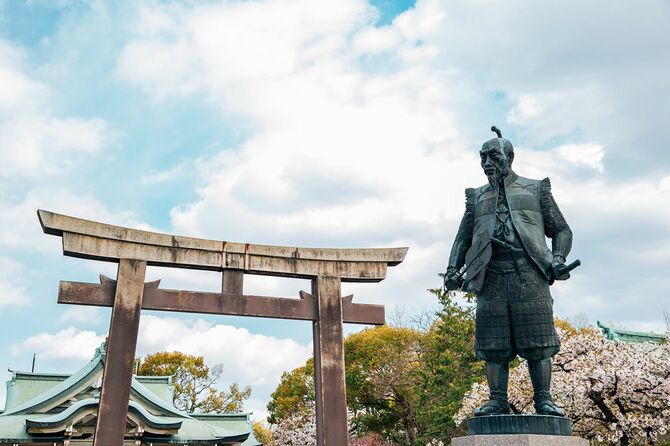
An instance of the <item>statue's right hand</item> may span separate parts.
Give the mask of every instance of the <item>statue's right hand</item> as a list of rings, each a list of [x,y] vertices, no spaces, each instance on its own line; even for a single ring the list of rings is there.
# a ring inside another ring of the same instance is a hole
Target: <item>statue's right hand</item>
[[[450,291],[457,290],[461,288],[463,284],[463,279],[460,273],[454,268],[449,268],[445,274],[444,283],[444,287],[446,292]]]

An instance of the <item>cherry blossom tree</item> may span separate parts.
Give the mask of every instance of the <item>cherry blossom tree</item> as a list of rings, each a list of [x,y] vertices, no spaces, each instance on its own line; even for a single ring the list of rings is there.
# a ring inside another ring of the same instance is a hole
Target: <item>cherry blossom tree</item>
[[[281,420],[276,426],[273,431],[273,446],[316,446],[316,433],[315,410],[313,402],[305,411],[296,412]]]
[[[573,432],[577,435],[601,443],[618,444],[623,446],[637,444],[654,444],[659,437],[667,435],[670,428],[670,342],[637,344],[608,340],[597,330],[591,327],[576,330],[568,328],[558,330],[562,341],[561,351],[553,358],[552,392],[558,405],[564,407],[567,415],[573,421]],[[532,388],[529,381],[527,363],[523,361],[510,371],[509,393],[511,406],[514,413],[533,413]],[[464,397],[462,407],[455,417],[456,424],[460,424],[480,405],[488,398],[489,390],[485,383],[476,383]]]
[[[314,404],[311,404],[308,411],[304,412],[297,412],[290,416],[283,419],[275,428],[273,432],[273,440],[271,446],[312,446],[316,445],[316,429]],[[374,433],[370,433],[362,437],[354,437],[349,439],[348,446],[398,446],[397,443],[386,441],[378,434]],[[351,425],[349,429],[351,432]]]

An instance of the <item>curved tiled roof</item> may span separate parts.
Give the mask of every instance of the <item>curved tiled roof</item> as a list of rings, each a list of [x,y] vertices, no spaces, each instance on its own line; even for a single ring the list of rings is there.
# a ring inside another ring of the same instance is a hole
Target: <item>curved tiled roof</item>
[[[103,347],[96,349],[95,355],[91,361],[81,369],[54,387],[22,404],[8,410],[0,415],[2,417],[9,415],[14,415],[31,413],[35,413],[48,407],[56,405],[60,402],[66,400],[88,386],[92,384],[97,373],[102,371],[103,367],[103,359],[105,352]]]
[[[96,398],[89,398],[75,403],[62,412],[45,417],[26,417],[26,427],[49,428],[56,427],[61,425],[65,428],[65,424],[72,421],[82,412],[91,409],[97,409],[100,400]],[[129,412],[132,412],[139,416],[142,421],[148,426],[158,429],[178,429],[182,426],[182,421],[177,419],[165,417],[159,417],[150,413],[140,405],[133,401],[129,401]]]
[[[62,381],[38,395],[0,414],[0,443],[12,443],[23,444],[38,441],[60,441],[64,438],[64,431],[68,424],[77,423],[78,419],[84,416],[83,412],[91,413],[96,411],[100,399],[94,396],[76,401],[77,396],[90,395],[90,388],[103,374],[105,351],[103,344],[96,352],[92,360],[81,369],[68,377],[59,375],[57,381]],[[166,381],[169,385],[169,378],[132,377],[131,386],[131,399],[128,407],[130,416],[139,418],[147,428],[143,437],[144,441],[162,444],[177,444],[202,445],[241,443],[245,446],[261,446],[253,436],[248,414],[188,414],[177,409],[172,403],[159,396],[141,383],[140,379],[151,384],[154,381]],[[38,379],[45,374],[34,374],[22,373],[22,378],[30,382],[30,375]],[[57,413],[47,413],[53,409],[67,404],[67,408]],[[43,429],[51,433],[30,433],[29,429],[33,431]],[[160,435],[152,431],[165,431]]]

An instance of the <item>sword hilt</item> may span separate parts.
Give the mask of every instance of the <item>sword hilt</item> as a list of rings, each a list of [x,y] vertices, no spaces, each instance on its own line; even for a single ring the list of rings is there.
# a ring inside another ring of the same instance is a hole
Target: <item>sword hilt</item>
[[[564,272],[567,273],[573,270],[581,265],[581,261],[578,259],[577,259],[565,267]]]

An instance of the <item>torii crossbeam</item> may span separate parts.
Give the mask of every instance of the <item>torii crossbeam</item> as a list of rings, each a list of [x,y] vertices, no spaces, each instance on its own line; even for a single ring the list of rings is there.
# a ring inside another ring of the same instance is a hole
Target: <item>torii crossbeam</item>
[[[60,282],[58,303],[103,306],[112,306],[112,312],[94,444],[98,446],[122,446],[141,309],[306,320],[313,321],[315,372],[317,440],[318,446],[344,446],[347,442],[347,420],[343,339],[343,323],[384,324],[384,306],[353,303],[353,296],[341,297],[341,282],[378,282],[385,278],[388,266],[394,266],[403,261],[408,248],[344,249],[299,248],[236,243],[163,234],[110,225],[40,210],[38,216],[45,233],[62,237],[63,253],[68,256],[119,263],[116,281],[101,276],[99,284]],[[160,289],[159,282],[144,283],[147,265],[218,271],[223,273],[221,293]],[[311,294],[301,291],[300,299],[244,295],[243,290],[243,274],[250,274],[310,279],[312,284]]]

